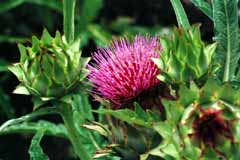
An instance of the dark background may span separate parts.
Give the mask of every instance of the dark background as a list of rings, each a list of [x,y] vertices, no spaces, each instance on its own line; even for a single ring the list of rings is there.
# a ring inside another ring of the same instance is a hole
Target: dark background
[[[97,16],[94,20],[93,23],[101,25],[109,35],[120,35],[124,33],[113,28],[111,24],[116,21],[120,17],[127,17],[131,19],[131,22],[127,28],[138,26],[149,29],[156,27],[161,28],[170,28],[177,25],[175,16],[169,0],[103,0],[103,6]],[[0,35],[29,38],[33,35],[41,36],[43,28],[47,28],[52,35],[58,30],[62,32],[63,29],[62,24],[62,14],[58,11],[39,5],[25,3],[10,10],[2,13],[0,13]],[[19,117],[32,111],[32,105],[30,96],[15,95],[11,93],[19,82],[18,81],[15,76],[8,72],[0,72],[1,79],[0,84],[4,94],[0,95],[1,96],[5,96],[9,106],[8,110],[12,113],[11,116],[7,116],[0,108],[0,124],[12,117]],[[27,135],[14,134],[10,135],[0,135],[0,160],[24,160],[29,159],[28,153],[28,149],[32,135]],[[58,138],[44,136],[41,144],[45,153],[53,160],[74,159],[70,156],[69,143],[65,140]],[[212,22],[189,2],[185,0],[184,2],[184,6],[191,24],[196,23],[201,23],[202,27],[201,28],[203,39],[207,41],[211,41],[213,34],[213,29]],[[19,53],[17,47],[17,43],[15,39],[0,39],[0,59],[3,59],[10,63],[18,62],[19,58]],[[92,52],[96,50],[96,43],[93,37],[83,46],[83,52],[84,56],[90,56]],[[43,118],[57,123],[61,122],[60,117],[56,116],[43,117]],[[0,5],[5,0],[1,0]],[[17,41],[22,41],[21,39]],[[5,104],[0,104],[0,106]]]

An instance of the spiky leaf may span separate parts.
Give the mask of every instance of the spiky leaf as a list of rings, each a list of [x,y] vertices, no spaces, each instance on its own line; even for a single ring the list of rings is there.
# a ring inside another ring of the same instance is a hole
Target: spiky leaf
[[[216,37],[215,38],[218,44],[217,50],[216,51],[217,53],[214,59],[216,63],[220,63],[221,67],[220,77],[225,81],[233,80],[237,65],[240,55],[238,52],[239,47],[238,38],[238,4],[237,6],[238,0],[213,0],[212,3],[213,8],[213,12],[214,28]]]

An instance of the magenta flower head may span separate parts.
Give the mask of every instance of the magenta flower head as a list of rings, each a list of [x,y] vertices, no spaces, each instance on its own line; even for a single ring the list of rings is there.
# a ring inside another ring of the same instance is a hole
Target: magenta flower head
[[[156,77],[160,72],[156,65],[152,62],[151,57],[159,58],[159,51],[161,51],[161,47],[159,39],[156,37],[152,38],[148,36],[143,37],[141,36],[136,36],[131,43],[128,39],[122,39],[119,41],[115,40],[110,48],[100,49],[94,54],[93,59],[96,62],[92,65],[89,65],[90,72],[88,80],[93,83],[94,88],[94,92],[96,93],[105,99],[107,99],[117,107],[119,108],[124,104],[128,105],[142,97],[146,99],[156,91],[155,88],[162,84]],[[148,98],[148,101],[154,101],[154,99]],[[149,104],[147,101],[145,104]]]

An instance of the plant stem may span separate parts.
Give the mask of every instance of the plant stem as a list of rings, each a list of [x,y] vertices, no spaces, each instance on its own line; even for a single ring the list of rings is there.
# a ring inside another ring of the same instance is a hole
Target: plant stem
[[[58,112],[57,111],[56,107],[47,107],[45,108],[41,108],[31,113],[18,118],[9,120],[0,126],[0,131],[1,131],[5,128],[9,126],[17,124],[22,122],[27,121],[31,119],[35,118],[39,116],[50,114],[54,114]]]
[[[84,147],[81,141],[81,137],[74,123],[73,114],[73,113],[72,109],[70,105],[61,105],[60,108],[60,112],[64,122],[66,128],[68,133],[68,135],[73,146],[75,152],[81,160],[91,160],[91,159]]]
[[[63,26],[64,28],[64,32],[66,39],[67,42],[70,43],[74,41],[74,34],[75,30],[74,25],[74,20],[75,10],[76,0],[63,0],[63,5],[64,21],[63,19],[64,23]]]
[[[179,27],[183,27],[185,30],[189,28],[190,26],[189,22],[183,7],[180,0],[170,0],[176,15],[177,20],[178,24]]]

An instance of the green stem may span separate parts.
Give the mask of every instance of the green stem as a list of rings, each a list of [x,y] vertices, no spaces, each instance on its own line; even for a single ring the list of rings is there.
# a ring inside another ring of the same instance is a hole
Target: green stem
[[[230,30],[230,25],[228,22],[226,26],[227,38],[227,49],[226,60],[224,69],[223,82],[228,82],[230,78],[230,71],[231,55],[231,43],[230,38],[231,40],[230,35],[231,37]],[[227,9],[226,5],[227,6],[226,2],[225,0],[223,1],[224,3],[224,10],[226,14],[226,21],[229,22],[229,17]]]
[[[83,145],[81,141],[81,137],[74,123],[73,114],[73,112],[71,106],[67,105],[58,106],[60,107],[60,112],[64,122],[66,128],[68,133],[68,135],[73,146],[75,152],[81,160],[91,160],[91,159]]]
[[[39,116],[50,114],[54,114],[57,113],[56,107],[48,107],[44,108],[41,108],[31,113],[18,118],[9,120],[0,126],[0,131],[1,131],[5,128],[9,126],[13,125],[26,121],[30,120]]]
[[[75,10],[76,0],[63,0],[63,5],[64,21],[64,25],[63,23],[64,31],[66,39],[67,42],[70,43],[74,41],[74,20]]]
[[[189,28],[190,26],[189,22],[183,7],[180,0],[170,0],[176,15],[177,20],[178,24],[179,27],[183,27],[185,30]]]

